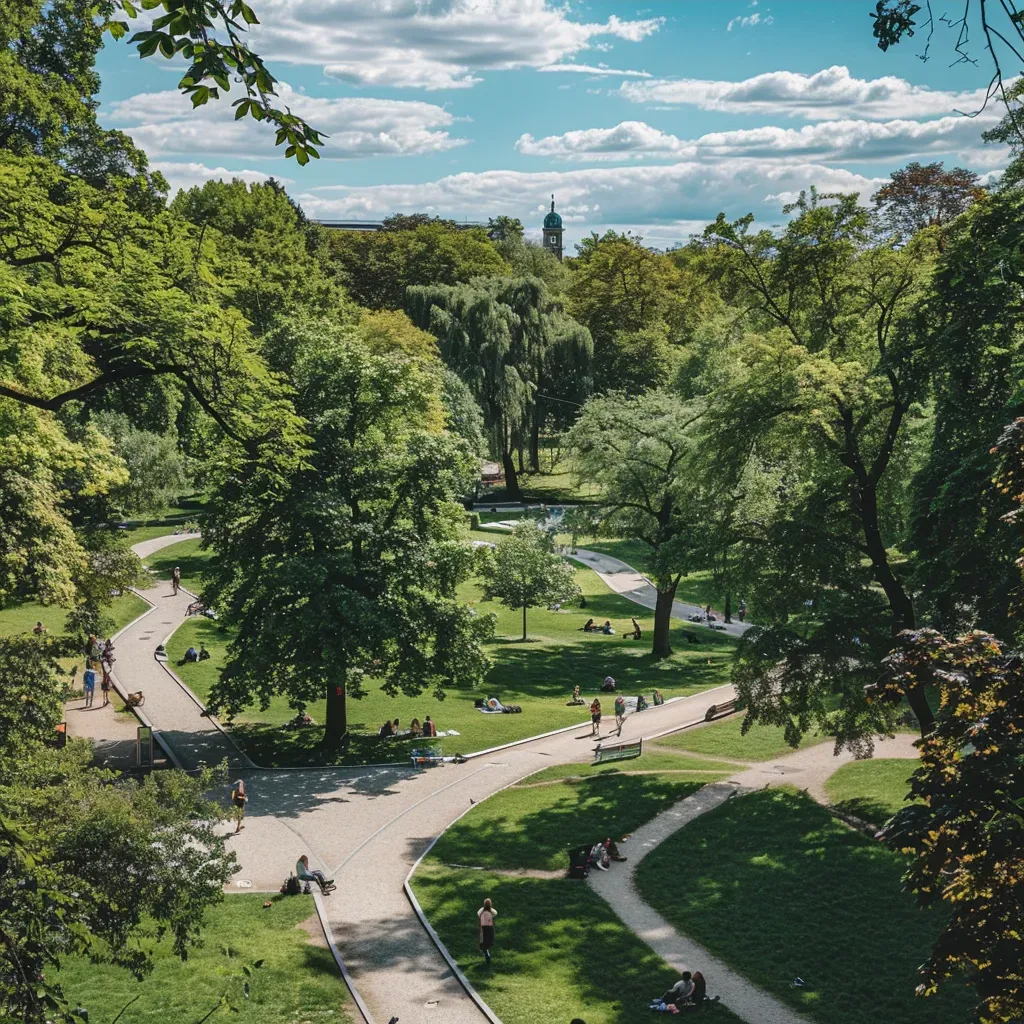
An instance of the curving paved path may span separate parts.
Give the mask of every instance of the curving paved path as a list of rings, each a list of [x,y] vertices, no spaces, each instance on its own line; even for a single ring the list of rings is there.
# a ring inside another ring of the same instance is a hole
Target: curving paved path
[[[340,768],[272,770],[256,769],[215,726],[181,684],[152,658],[154,649],[183,621],[191,596],[171,596],[169,583],[161,581],[141,593],[155,608],[125,630],[117,641],[117,671],[125,689],[142,689],[146,695],[145,711],[185,768],[225,758],[246,780],[250,798],[244,831],[229,840],[242,866],[235,880],[252,889],[276,890],[304,851],[337,881],[338,890],[325,900],[327,922],[355,984],[379,1024],[396,1014],[404,1024],[476,1024],[485,1018],[462,989],[414,915],[402,889],[410,869],[432,840],[471,806],[543,766],[591,759],[589,722],[576,729],[470,759],[467,763],[419,771],[401,768]],[[648,738],[701,720],[708,705],[733,696],[732,686],[727,685],[626,718],[623,739]],[[613,589],[642,604],[643,590],[625,572],[603,561],[593,565]],[[189,537],[177,536],[142,542],[133,549],[143,557]],[[745,768],[737,779],[760,768]]]

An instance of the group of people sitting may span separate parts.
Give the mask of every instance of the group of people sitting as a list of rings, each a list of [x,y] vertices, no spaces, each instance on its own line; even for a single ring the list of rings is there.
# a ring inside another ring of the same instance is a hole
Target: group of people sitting
[[[683,971],[680,980],[670,988],[659,998],[651,1002],[649,1009],[677,1013],[685,1009],[697,1008],[707,1000],[707,986],[703,974],[699,971]]]
[[[205,645],[202,641],[198,650],[192,645],[186,651],[180,664],[191,663],[196,663],[207,660],[211,657],[210,652],[206,649]]]
[[[607,635],[615,635],[616,632],[609,619],[604,623],[599,625],[592,617],[579,629],[586,633],[601,633]],[[631,621],[632,628],[621,636],[624,639],[634,639],[638,640],[642,639],[642,629],[637,619],[632,616]]]
[[[418,718],[413,718],[408,730],[401,730],[400,722],[397,718],[392,721],[386,720],[378,731],[378,738],[383,739],[395,738],[402,739],[423,737],[428,738],[437,737],[437,731],[436,726],[428,714],[422,725]]]
[[[628,859],[621,854],[615,842],[609,837],[602,842],[595,844],[591,851],[590,862],[592,866],[604,871],[608,870],[612,861],[624,862]]]

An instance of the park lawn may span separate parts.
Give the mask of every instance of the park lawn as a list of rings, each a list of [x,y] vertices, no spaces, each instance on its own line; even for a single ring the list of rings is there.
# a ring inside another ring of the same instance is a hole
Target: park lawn
[[[429,920],[480,995],[505,1024],[537,1024],[541,1022],[568,1022],[578,1017],[590,1024],[630,1024],[660,1018],[646,1009],[650,1001],[678,980],[673,970],[620,921],[608,905],[584,881],[507,876],[479,870],[449,869],[428,862],[418,869],[413,881],[414,891]],[[485,966],[477,945],[476,911],[488,896],[497,910],[495,948],[491,967]],[[719,1005],[713,1019],[724,1024],[739,1024],[740,1019]]]
[[[726,681],[735,640],[711,632],[700,646],[681,641],[682,625],[676,627],[676,654],[662,662],[652,661],[647,640],[638,643],[613,636],[580,633],[581,614],[533,609],[528,612],[529,642],[521,642],[521,613],[483,600],[479,585],[470,582],[461,589],[465,599],[481,612],[497,612],[497,636],[487,645],[493,664],[481,689],[450,690],[442,702],[429,694],[391,697],[378,690],[348,704],[349,726],[354,738],[349,760],[353,763],[377,763],[404,758],[414,743],[376,741],[376,732],[384,720],[398,718],[403,725],[430,715],[440,730],[454,729],[461,735],[437,740],[445,754],[467,753],[590,720],[587,707],[566,707],[573,686],[578,683],[584,693],[597,693],[603,676],[611,674],[627,696],[660,688],[666,697],[695,693]],[[232,722],[233,734],[259,765],[274,766],[323,762],[319,729],[292,730],[280,728],[296,714],[284,697],[277,697],[264,710],[249,708]],[[168,643],[168,654],[177,674],[205,701],[225,662],[231,632],[213,620],[198,617],[183,624]],[[586,613],[600,619],[610,618],[621,633],[634,613],[650,636],[654,614],[610,592],[593,571],[581,569],[576,576],[587,597]],[[474,699],[492,696],[523,707],[521,715],[483,715],[474,708]],[[197,647],[204,642],[213,657],[206,662],[177,665],[190,645]],[[175,563],[193,569],[180,550],[192,541],[164,549],[173,553],[161,563],[167,572]],[[306,709],[319,724],[323,722],[324,704],[316,701]]]
[[[546,783],[550,780],[576,778],[588,779],[593,778],[603,779],[623,774],[634,774],[650,772],[692,774],[692,781],[716,781],[737,771],[737,765],[728,763],[689,757],[681,752],[660,751],[645,744],[643,754],[639,758],[618,762],[599,764],[577,762],[552,766],[530,776],[519,785],[526,786]],[[627,720],[624,741],[628,741],[630,716]]]
[[[177,529],[183,528],[186,522],[196,521],[204,508],[204,498],[198,495],[180,499],[178,502],[153,515],[127,521],[123,524],[123,529],[131,544],[171,534]]]
[[[64,632],[67,613],[67,609],[27,602],[0,610],[0,638],[23,632],[30,632],[38,621],[42,621],[50,635],[58,635]],[[114,599],[104,611],[104,615],[113,623],[112,633],[117,632],[140,615],[150,607],[148,603],[132,593],[126,593]]]
[[[203,946],[190,952],[187,962],[175,957],[167,940],[155,945],[155,965],[152,974],[139,984],[127,972],[111,966],[91,964],[84,956],[66,959],[58,977],[68,998],[88,1009],[91,1021],[107,1024],[117,1018],[119,1024],[166,1024],[172,1020],[190,1024],[206,1019],[226,991],[239,1012],[233,1014],[225,1007],[213,1014],[213,1020],[232,1018],[242,1024],[340,1024],[353,1021],[348,993],[327,945],[315,945],[300,925],[315,913],[312,896],[271,896],[272,907],[263,909],[267,894],[228,895],[222,903],[207,911]],[[242,998],[243,965],[249,966],[261,958],[265,964],[252,974],[250,999]]]
[[[922,912],[900,888],[901,859],[877,842],[846,826],[805,795],[787,787],[754,793],[731,801],[696,819],[653,850],[638,867],[636,879],[641,896],[681,932],[690,936],[754,983],[822,1024],[875,1024],[880,1021],[921,1024],[970,1020],[972,1000],[958,979],[950,979],[948,992],[926,999],[915,997],[916,971],[940,932],[943,914]],[[791,985],[795,977],[804,979],[804,988]]]
[[[587,778],[576,781],[568,779],[546,786],[531,785],[532,777],[489,798],[447,829],[429,855],[432,862],[493,869],[520,868],[549,871],[567,867],[567,849],[610,836],[618,840],[714,779],[706,776],[697,781],[670,774],[632,775],[620,772],[609,776]],[[622,849],[628,855],[628,842]]]
[[[181,569],[181,584],[188,591],[198,594],[203,589],[202,573],[212,557],[212,552],[202,549],[202,538],[194,538],[169,545],[152,554],[144,560],[144,565],[159,579],[170,579],[175,565]]]
[[[839,809],[879,826],[907,804],[905,798],[909,791],[908,780],[918,765],[917,761],[909,759],[881,758],[847,763],[826,781],[826,790],[830,802]]]
[[[630,1024],[648,1018],[648,1003],[678,979],[670,968],[624,926],[607,904],[584,882],[561,877],[531,877],[524,872],[565,872],[568,846],[626,834],[700,788],[703,782],[672,775],[629,775],[612,769],[610,775],[531,786],[546,770],[492,796],[451,826],[414,874],[412,886],[430,922],[479,992],[505,1024],[568,1021],[579,1016],[590,1024]],[[476,911],[487,896],[498,910],[494,962],[488,969],[477,950]],[[720,1006],[718,1018],[729,1023],[739,1020]],[[629,856],[628,840],[620,849]]]
[[[782,727],[762,725],[753,726],[745,736],[741,734],[743,715],[739,714],[708,725],[685,730],[679,733],[658,738],[657,745],[708,755],[731,758],[754,762],[767,760],[792,753],[794,749],[786,742]],[[815,732],[808,732],[801,741],[797,750],[832,739]]]

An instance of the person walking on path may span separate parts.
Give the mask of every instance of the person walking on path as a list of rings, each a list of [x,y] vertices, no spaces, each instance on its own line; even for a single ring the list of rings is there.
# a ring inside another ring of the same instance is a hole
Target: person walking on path
[[[172,591],[175,596],[178,594],[181,581],[181,572],[180,567],[175,566],[172,572]]]
[[[102,706],[107,706],[110,702],[110,693],[112,682],[109,672],[104,669],[102,673],[101,685],[101,689],[103,696]]]
[[[623,695],[617,695],[614,704],[614,712],[618,733],[621,735],[623,725],[626,712],[626,704]]]
[[[601,704],[599,699],[596,697],[590,706],[590,710],[592,723],[592,735],[596,737],[599,733],[602,714]]]
[[[236,835],[244,828],[243,821],[247,799],[246,789],[244,780],[240,779],[235,782],[231,797],[232,803],[235,809],[235,814],[237,821],[237,825],[235,833]]]
[[[96,680],[96,672],[91,668],[91,663],[87,662],[87,666],[83,674],[83,687],[85,702],[84,707],[89,708],[93,706]]]
[[[480,947],[484,954],[487,965],[491,963],[491,950],[494,944],[495,931],[494,922],[497,912],[493,907],[490,899],[486,897],[481,908],[477,911],[479,927]]]

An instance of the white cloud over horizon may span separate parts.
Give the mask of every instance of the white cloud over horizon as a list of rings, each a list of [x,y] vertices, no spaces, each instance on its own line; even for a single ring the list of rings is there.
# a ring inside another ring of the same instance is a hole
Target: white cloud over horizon
[[[230,181],[234,179],[240,179],[250,184],[265,181],[272,176],[281,185],[291,185],[295,183],[293,178],[272,175],[262,171],[245,169],[231,170],[224,167],[209,167],[201,162],[177,162],[157,161],[150,164],[151,169],[160,171],[170,184],[170,194],[172,198],[178,190],[199,186],[210,180]]]
[[[480,221],[502,213],[520,217],[528,228],[540,223],[552,192],[568,230],[575,238],[596,228],[707,223],[722,209],[732,218],[752,210],[759,219],[778,218],[780,205],[767,197],[802,190],[814,183],[821,191],[860,192],[866,199],[884,179],[871,178],[840,168],[800,161],[767,165],[762,160],[744,159],[712,165],[689,161],[654,166],[602,167],[529,172],[505,170],[457,173],[430,182],[365,186],[331,185],[294,192],[307,215],[316,218],[377,218],[399,211],[416,211],[450,217],[454,211]]]
[[[956,115],[927,121],[896,120],[887,122],[852,120],[818,122],[795,129],[774,126],[710,133],[693,140],[682,139],[641,121],[624,121],[612,128],[583,129],[537,139],[528,133],[518,139],[514,148],[522,155],[574,161],[626,161],[651,158],[668,158],[712,161],[740,157],[789,160],[796,158],[852,162],[925,157],[929,155],[971,151],[972,157],[982,150],[981,132],[993,123],[994,117],[981,120]],[[1005,161],[1006,147],[992,147],[995,152],[987,166]]]
[[[465,144],[469,140],[451,136],[447,130],[456,122],[455,116],[442,107],[427,102],[355,97],[333,99],[307,96],[283,82],[278,87],[280,102],[330,136],[320,154],[327,159],[351,159],[378,156],[408,156],[449,150]],[[199,152],[227,153],[248,158],[281,155],[267,126],[248,117],[236,121],[230,99],[213,100],[195,110],[188,99],[174,89],[134,96],[111,105],[104,116],[127,132],[151,157],[192,156]]]
[[[481,81],[478,71],[549,67],[598,46],[610,37],[636,44],[657,31],[665,21],[661,16],[626,20],[613,14],[604,22],[575,21],[568,6],[543,0],[447,0],[442,5],[410,0],[266,0],[260,9],[262,24],[251,31],[253,45],[266,59],[322,67],[328,76],[359,85],[417,88],[428,90],[469,88]]]
[[[905,119],[953,115],[958,111],[972,112],[983,106],[987,89],[949,91],[915,85],[895,76],[867,79],[855,78],[845,66],[832,66],[810,75],[787,71],[770,72],[739,81],[692,79],[658,79],[622,83],[617,94],[635,103],[668,106],[694,106],[703,110],[737,114],[798,117],[810,120],[834,120],[849,117],[877,120]]]

